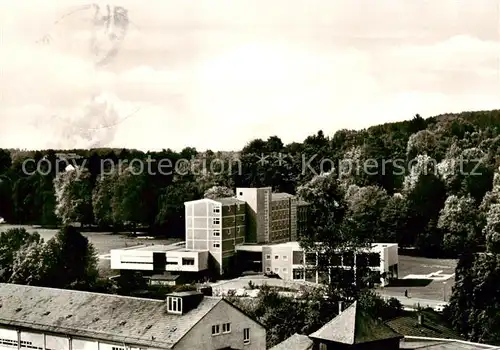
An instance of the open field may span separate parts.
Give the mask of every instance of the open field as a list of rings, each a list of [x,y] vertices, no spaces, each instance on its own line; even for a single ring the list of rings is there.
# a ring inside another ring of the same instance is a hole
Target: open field
[[[457,261],[452,259],[433,259],[409,256],[399,255],[399,279],[390,285],[380,289],[381,293],[386,296],[404,297],[405,290],[408,290],[409,298],[417,298],[442,301],[444,300],[448,301],[451,294],[451,289],[455,281],[454,274]]]
[[[138,245],[143,244],[170,244],[178,241],[178,239],[161,239],[147,240],[130,237],[122,234],[115,234],[108,232],[83,232],[82,234],[87,237],[97,250],[99,255],[108,254],[111,249],[116,249]],[[56,234],[57,230],[49,229],[40,229],[29,226],[13,225],[0,225],[0,231],[3,232],[10,228],[19,227],[24,227],[29,232],[38,232],[42,238],[46,241],[53,237]]]
[[[103,255],[108,254],[111,249],[116,249],[144,244],[150,245],[153,244],[170,244],[178,241],[178,239],[161,239],[147,240],[130,237],[122,234],[113,234],[109,232],[83,232],[82,234],[89,239],[90,243],[92,243],[96,249],[99,255]],[[38,232],[42,238],[46,241],[55,236],[57,230],[49,229],[44,229],[34,228],[30,226],[16,225],[0,225],[0,233],[11,228],[20,227],[24,227],[29,232]],[[102,276],[109,276],[114,273],[110,270],[110,260],[100,258],[99,263],[99,271]]]

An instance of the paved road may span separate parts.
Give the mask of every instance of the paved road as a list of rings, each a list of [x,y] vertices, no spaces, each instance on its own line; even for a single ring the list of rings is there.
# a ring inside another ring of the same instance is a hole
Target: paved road
[[[415,309],[419,305],[422,307],[429,307],[435,309],[440,306],[448,304],[442,300],[437,300],[418,298],[411,297],[406,297],[398,293],[383,291],[378,290],[377,293],[386,299],[393,297],[399,300],[403,306],[403,307],[408,308]]]

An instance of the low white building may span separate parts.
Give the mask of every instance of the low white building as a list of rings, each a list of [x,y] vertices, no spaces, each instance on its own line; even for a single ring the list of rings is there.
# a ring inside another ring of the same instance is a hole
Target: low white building
[[[145,245],[119,249],[114,249],[110,251],[111,269],[118,270],[148,271],[153,273],[174,272],[188,272],[197,273],[208,269],[208,260],[209,254],[208,250],[204,251],[197,251],[185,249],[185,242],[167,245]]]
[[[256,260],[260,256],[260,264],[264,273],[273,273],[278,275],[285,280],[293,280],[306,281],[316,283],[327,283],[330,277],[327,272],[322,274],[317,268],[319,259],[325,258],[329,259],[332,266],[349,268],[357,263],[355,259],[366,258],[369,268],[373,271],[382,275],[380,283],[383,286],[387,285],[391,278],[397,278],[398,274],[398,245],[393,243],[379,243],[373,244],[371,249],[366,249],[355,254],[347,252],[340,252],[334,256],[327,257],[317,253],[306,253],[299,242],[288,242],[284,243],[271,245],[242,245],[235,247],[238,252],[248,253],[253,254]],[[322,262],[320,265],[325,266]]]

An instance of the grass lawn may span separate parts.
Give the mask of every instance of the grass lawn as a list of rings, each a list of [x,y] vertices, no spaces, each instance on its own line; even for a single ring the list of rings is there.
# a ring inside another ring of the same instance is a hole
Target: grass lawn
[[[139,239],[120,234],[115,234],[107,232],[82,232],[83,235],[88,238],[89,242],[93,244],[99,255],[109,254],[109,250],[134,246],[142,244],[168,244],[178,242],[178,239],[161,239],[149,240]],[[20,227],[24,227],[29,232],[38,232],[42,238],[46,241],[54,237],[57,232],[55,229],[40,229],[22,225],[0,225],[0,233],[11,228]],[[117,274],[117,272],[113,272],[110,268],[110,260],[99,259],[99,271],[102,276],[111,276]]]

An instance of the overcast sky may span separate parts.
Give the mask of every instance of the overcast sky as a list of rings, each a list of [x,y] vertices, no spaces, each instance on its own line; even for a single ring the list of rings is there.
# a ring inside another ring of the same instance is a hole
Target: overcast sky
[[[127,8],[131,24],[116,56],[106,66],[98,66],[90,48],[93,10],[78,11],[55,24],[62,16],[86,3],[69,0],[33,0],[13,1],[1,0],[0,24],[2,31],[0,45],[0,147],[40,148],[55,147],[63,148],[105,146],[151,149],[194,147],[199,149],[226,150],[240,149],[248,140],[278,135],[286,142],[299,141],[321,129],[329,135],[342,128],[361,128],[385,122],[409,119],[418,112],[425,117],[442,113],[500,108],[499,59],[499,6],[496,0],[457,1],[403,0],[216,0],[197,1],[175,0],[126,0],[110,4]],[[50,36],[49,44],[35,43],[46,35]]]

